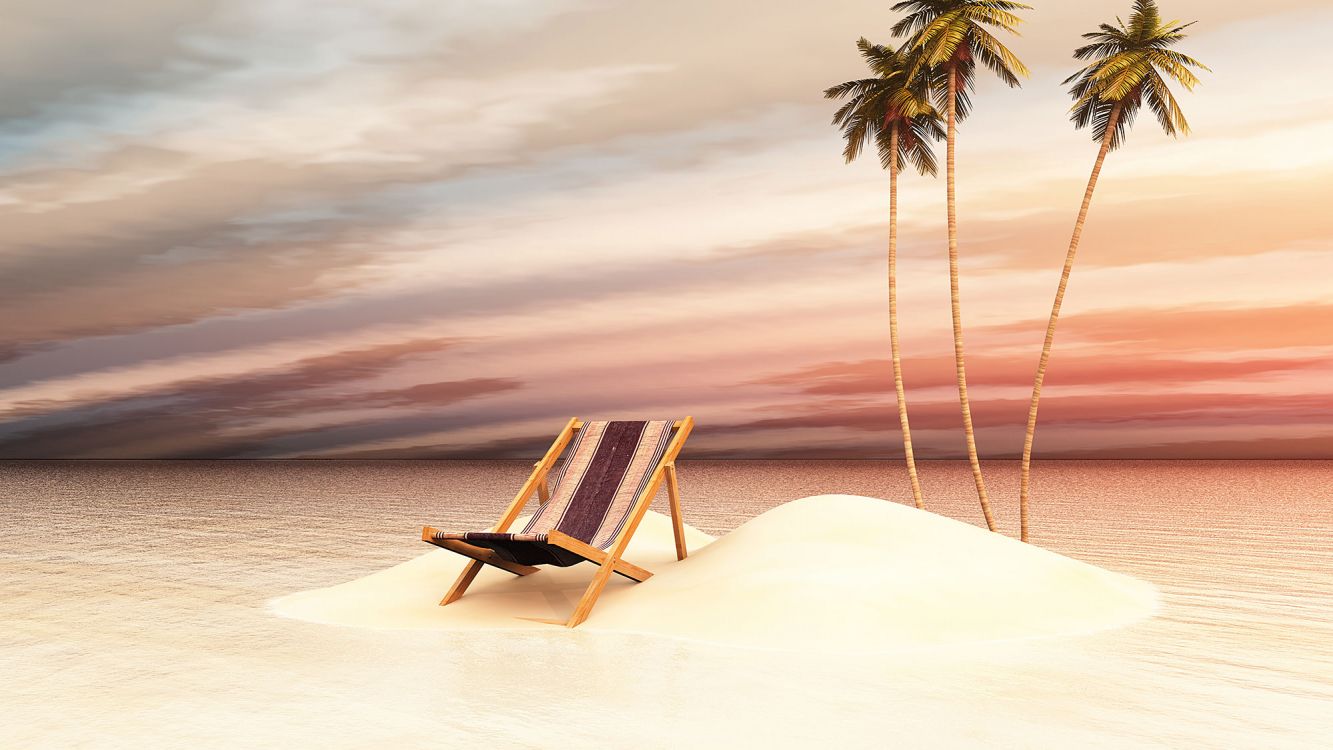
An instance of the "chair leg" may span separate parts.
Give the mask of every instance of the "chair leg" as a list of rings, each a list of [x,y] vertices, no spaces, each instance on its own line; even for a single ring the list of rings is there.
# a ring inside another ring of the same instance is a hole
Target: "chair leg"
[[[537,567],[520,564],[503,559],[493,551],[478,547],[459,540],[440,540],[431,542],[435,545],[477,561],[506,571],[519,576],[529,575],[541,571]]]
[[[597,572],[566,623],[566,627],[573,628],[585,621],[603,590],[615,568],[615,558],[608,556],[600,566]]]
[[[439,606],[445,606],[460,599],[483,567],[483,563],[476,560],[470,560],[445,597],[440,601]]]
[[[687,558],[687,553],[683,519],[681,508],[678,483],[674,463],[665,465],[665,478],[668,492],[675,544],[678,561]]]

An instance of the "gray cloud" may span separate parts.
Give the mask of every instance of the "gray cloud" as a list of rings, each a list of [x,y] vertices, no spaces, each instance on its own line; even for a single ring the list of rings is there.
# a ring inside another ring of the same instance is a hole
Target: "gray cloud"
[[[149,359],[252,345],[260,341],[295,340],[325,336],[376,325],[421,323],[443,319],[457,321],[497,314],[558,314],[565,304],[587,299],[640,301],[668,299],[683,291],[724,290],[737,284],[753,285],[803,277],[837,259],[857,266],[871,262],[878,251],[860,244],[841,231],[832,233],[824,243],[810,234],[727,252],[709,263],[665,258],[598,266],[570,268],[484,284],[442,282],[424,289],[387,296],[345,296],[281,309],[283,299],[298,300],[299,282],[313,284],[328,263],[341,262],[338,254],[319,254],[287,267],[271,254],[255,253],[256,267],[238,260],[235,270],[205,266],[195,275],[201,291],[194,301],[214,311],[219,307],[213,300],[226,290],[211,288],[220,276],[240,290],[272,288],[272,311],[197,320],[193,324],[71,343],[55,351],[34,353],[26,359],[0,365],[0,387],[11,387],[58,375],[128,364]],[[75,318],[95,326],[103,335],[118,332],[110,325],[117,317],[88,319],[84,311],[75,311]],[[365,259],[353,253],[350,257],[355,263]],[[160,299],[144,289],[148,299]]]
[[[71,103],[75,98],[138,92],[146,86],[164,86],[172,77],[172,68],[185,77],[181,62],[211,70],[221,62],[197,53],[182,44],[182,35],[205,26],[224,0],[119,0],[113,3],[90,3],[79,0],[43,0],[40,4],[23,0],[4,0],[0,6],[5,22],[0,25],[0,68],[6,72],[0,79],[0,121],[28,118],[33,128],[40,125],[38,117],[57,105]]]
[[[30,404],[23,414],[0,425],[0,457],[16,458],[73,457],[98,458],[198,457],[203,456],[226,457],[274,452],[291,441],[337,444],[329,437],[340,432],[373,429],[379,420],[370,419],[348,427],[318,429],[302,424],[278,429],[250,426],[254,421],[286,416],[315,416],[324,411],[350,408],[415,407],[427,412],[471,399],[520,388],[522,383],[510,378],[474,378],[385,389],[364,385],[406,362],[446,350],[456,343],[449,339],[421,339],[309,357],[278,368],[230,377],[205,377],[145,390],[88,405],[72,406]],[[328,388],[361,388],[354,397],[331,395]],[[438,413],[429,415],[430,427],[438,428]]]

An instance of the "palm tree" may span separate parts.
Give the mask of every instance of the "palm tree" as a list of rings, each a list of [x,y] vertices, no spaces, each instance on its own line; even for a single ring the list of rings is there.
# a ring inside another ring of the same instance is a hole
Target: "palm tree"
[[[1017,34],[1016,28],[1022,20],[1014,12],[1031,6],[1006,0],[906,0],[891,7],[908,14],[892,28],[894,35],[910,35],[906,46],[916,55],[913,74],[919,72],[929,77],[936,100],[947,113],[946,181],[949,271],[950,275],[952,320],[957,381],[968,454],[979,500],[988,527],[992,532],[996,529],[977,453],[967,388],[960,304],[955,189],[955,148],[957,120],[965,118],[970,110],[970,92],[974,87],[976,64],[978,60],[1012,88],[1020,85],[1019,76],[1029,75],[1026,66],[988,30],[988,26]]]
[[[823,94],[830,99],[850,98],[834,115],[833,124],[841,127],[846,143],[843,154],[848,164],[856,159],[866,144],[873,142],[877,147],[882,165],[890,174],[889,236],[888,261],[889,318],[892,370],[906,463],[916,508],[925,508],[915,462],[902,374],[897,309],[896,259],[897,255],[897,183],[900,164],[908,161],[922,174],[937,174],[937,162],[928,142],[944,136],[937,111],[930,105],[927,81],[920,75],[913,79],[909,74],[914,63],[898,50],[860,38],[856,44],[875,77],[849,81],[827,89]]]
[[[1093,138],[1101,143],[1073,230],[1049,320],[1035,377],[1026,427],[1020,474],[1020,539],[1028,541],[1030,463],[1040,396],[1061,306],[1097,180],[1108,152],[1121,146],[1140,108],[1146,102],[1167,135],[1189,134],[1188,123],[1166,83],[1168,77],[1191,91],[1199,81],[1190,68],[1208,69],[1203,63],[1169,48],[1187,36],[1182,31],[1190,25],[1178,21],[1162,22],[1156,0],[1135,0],[1128,25],[1117,18],[1117,25],[1100,24],[1100,30],[1081,35],[1092,43],[1075,50],[1075,59],[1093,61],[1064,81],[1075,101],[1070,116],[1077,129],[1091,126]]]

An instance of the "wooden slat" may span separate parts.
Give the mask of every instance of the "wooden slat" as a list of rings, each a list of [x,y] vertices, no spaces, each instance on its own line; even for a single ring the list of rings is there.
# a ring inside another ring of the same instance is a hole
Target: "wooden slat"
[[[505,560],[492,550],[467,543],[462,540],[447,539],[439,540],[427,537],[428,533],[433,536],[436,530],[429,527],[423,530],[423,539],[434,545],[471,558],[476,561],[499,568],[520,576],[528,575],[539,572],[540,568],[525,565]]]
[[[548,532],[548,542],[579,555],[590,561],[600,565],[605,563],[607,556],[606,552],[557,530]],[[614,571],[630,579],[641,582],[649,578],[653,575],[650,571],[624,560],[615,560],[614,565]]]
[[[686,420],[677,420],[672,423],[672,429],[680,429]],[[575,430],[582,429],[586,423],[582,420],[576,420],[574,427]],[[687,418],[687,420],[692,420],[692,418]]]

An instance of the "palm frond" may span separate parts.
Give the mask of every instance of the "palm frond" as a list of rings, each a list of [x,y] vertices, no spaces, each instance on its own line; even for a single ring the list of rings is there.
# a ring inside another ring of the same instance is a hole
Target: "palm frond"
[[[1118,25],[1113,25],[1105,23],[1099,24],[1100,32],[1094,32],[1086,33],[1082,36],[1089,38],[1096,36],[1103,36],[1109,39],[1117,39],[1124,40],[1128,39],[1128,33],[1124,27],[1124,24],[1117,18]]]
[[[846,124],[857,110],[865,105],[865,101],[863,97],[854,97],[839,108],[833,116],[831,123],[836,126],[841,126]]]
[[[1185,64],[1170,55],[1166,51],[1153,49],[1144,52],[1144,56],[1150,61],[1155,68],[1163,72],[1171,78],[1177,81],[1188,90],[1192,90],[1200,81],[1195,75]]]
[[[1093,58],[1104,57],[1113,54],[1121,48],[1119,43],[1112,41],[1104,41],[1080,47],[1074,51],[1074,58],[1080,60],[1085,60]]]
[[[1209,70],[1202,62],[1169,48],[1186,37],[1183,32],[1189,25],[1174,20],[1163,24],[1156,0],[1134,0],[1128,23],[1117,20],[1119,27],[1101,23],[1099,31],[1083,34],[1092,43],[1075,49],[1074,58],[1090,62],[1063,81],[1074,100],[1070,117],[1076,128],[1090,127],[1095,138],[1100,140],[1106,135],[1111,114],[1118,111],[1110,147],[1118,148],[1144,103],[1154,114],[1163,131],[1171,135],[1188,134],[1189,126],[1174,96],[1167,85],[1167,79],[1176,80],[1188,91],[1200,83],[1193,69]]]
[[[1135,98],[1124,102],[1116,124],[1117,126],[1111,144],[1111,150],[1118,149],[1124,144],[1141,108],[1141,99]]]
[[[840,127],[844,142],[843,157],[849,162],[857,159],[868,145],[874,144],[883,166],[888,167],[892,156],[891,137],[895,132],[904,137],[899,139],[899,163],[911,163],[922,169],[933,164],[933,155],[928,157],[914,152],[924,147],[918,143],[917,133],[942,133],[939,114],[930,101],[930,78],[925,74],[910,76],[908,72],[917,66],[912,56],[890,46],[873,44],[862,37],[856,45],[874,77],[852,80],[827,88],[824,93],[828,99],[846,99],[834,113],[833,124]]]
[[[1085,117],[1090,128],[1093,141],[1099,143],[1104,139],[1111,126],[1111,115],[1116,114],[1117,104],[1094,99],[1085,104],[1083,116]],[[1111,150],[1118,149],[1125,140],[1138,108],[1137,99],[1120,102],[1109,146]]]
[[[1156,71],[1152,71],[1145,79],[1143,89],[1143,97],[1148,106],[1152,110],[1164,132],[1171,136],[1188,135],[1190,131],[1189,124],[1174,97],[1165,82]]]
[[[1075,125],[1076,129],[1082,129],[1090,126],[1097,120],[1099,109],[1110,106],[1104,101],[1094,96],[1086,96],[1077,100],[1071,110],[1071,119]],[[1093,138],[1100,140],[1094,129]]]
[[[1134,0],[1128,27],[1132,35],[1138,38],[1144,38],[1156,31],[1161,25],[1160,13],[1155,0]]]
[[[975,83],[975,69],[978,63],[993,72],[1010,87],[1020,85],[1020,78],[1030,74],[1025,64],[991,32],[993,28],[1015,33],[1023,20],[1016,11],[1031,9],[1029,5],[1011,0],[906,0],[893,4],[893,10],[907,14],[893,26],[894,35],[906,36],[902,48],[915,58],[908,77],[925,77],[937,110],[944,111],[947,107],[947,70],[956,71],[958,88],[954,104],[955,116],[961,120],[970,112],[970,93]]]
[[[839,99],[849,96],[854,96],[863,94],[873,89],[878,79],[860,79],[849,81],[830,87],[823,92],[826,99]]]
[[[970,115],[972,108],[971,97],[975,87],[974,65],[961,66],[958,72],[959,80],[955,95],[955,116],[959,121],[966,119]],[[947,87],[941,93],[947,97]],[[943,106],[947,107],[947,103]]]
[[[1098,65],[1095,63],[1081,68],[1062,81],[1062,85],[1068,85],[1078,80],[1081,87],[1090,85],[1091,77]],[[1071,94],[1078,98],[1083,95],[1084,91],[1080,90],[1077,94],[1071,90]]]
[[[1030,71],[1017,56],[995,37],[983,29],[978,28],[973,30],[972,53],[974,57],[999,77],[1010,87],[1017,87],[1021,85],[1020,76],[1025,77],[1030,76]]]
[[[978,25],[982,24],[996,27],[1014,34],[1018,34],[1017,27],[1022,23],[1022,19],[1017,15],[1011,12],[998,10],[977,5],[968,5],[962,9],[960,15]]]
[[[920,174],[934,176],[938,174],[938,162],[931,143],[942,141],[947,136],[938,119],[929,120],[915,119],[910,122],[907,130],[908,136],[904,145],[903,154],[908,162],[912,164]]]
[[[912,49],[920,51],[926,64],[934,66],[944,65],[954,59],[967,41],[970,24],[964,19],[960,19],[960,11],[953,10],[937,16],[915,34],[909,41]]]
[[[1111,58],[1092,75],[1098,90],[1099,95],[1113,102],[1125,98],[1140,85],[1143,79],[1152,68],[1151,61],[1140,54],[1122,54]]]
[[[918,32],[933,18],[939,13],[935,3],[907,2],[899,2],[892,6],[893,11],[900,12],[906,10],[911,12],[891,27],[891,33],[895,36],[901,36]]]
[[[863,119],[858,119],[849,122],[843,133],[845,144],[843,155],[846,162],[851,164],[860,154],[864,145],[873,135],[867,121]]]

